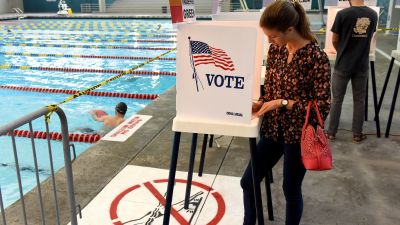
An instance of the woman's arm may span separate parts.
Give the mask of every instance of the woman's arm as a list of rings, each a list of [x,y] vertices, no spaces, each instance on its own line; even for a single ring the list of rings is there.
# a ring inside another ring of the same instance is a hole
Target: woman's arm
[[[301,99],[293,104],[292,110],[296,111],[296,115],[305,115],[307,108],[309,100],[316,100],[322,118],[324,121],[329,113],[331,100],[331,91],[330,87],[331,74],[330,63],[326,53],[321,50],[316,52],[315,51],[312,61],[312,65],[309,74],[310,80],[307,82],[312,82],[313,86],[312,88],[313,92],[310,94],[309,99]]]

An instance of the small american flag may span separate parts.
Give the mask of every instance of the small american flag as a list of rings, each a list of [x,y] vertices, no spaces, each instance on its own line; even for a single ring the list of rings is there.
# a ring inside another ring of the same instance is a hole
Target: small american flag
[[[193,57],[194,65],[195,66],[203,64],[213,64],[217,67],[221,68],[224,70],[234,71],[234,65],[232,59],[228,56],[226,52],[221,49],[211,47],[211,46],[203,42],[197,41],[190,41],[192,52]]]

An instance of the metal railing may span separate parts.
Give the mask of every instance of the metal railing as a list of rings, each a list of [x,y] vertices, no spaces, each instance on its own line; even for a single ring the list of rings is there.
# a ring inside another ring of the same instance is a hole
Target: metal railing
[[[25,13],[19,8],[12,8],[12,11],[16,13],[18,16],[18,20],[20,20],[26,17],[23,15]]]
[[[80,5],[81,9],[82,14],[83,13],[86,13],[99,12],[99,4],[94,4],[84,3]]]
[[[23,11],[19,8],[12,8],[13,11],[18,14],[23,14]]]
[[[35,175],[36,179],[38,198],[38,203],[35,201],[34,205],[39,205],[40,209],[40,225],[46,225],[46,217],[45,212],[48,213],[44,207],[41,185],[39,177],[39,171],[32,122],[38,118],[42,118],[50,112],[46,106],[3,126],[0,127],[0,136],[7,135],[11,136],[12,145],[14,157],[14,161],[16,170],[20,198],[16,205],[21,205],[21,210],[20,210],[22,218],[18,224],[28,224],[27,210],[23,192],[21,176],[21,170],[19,162],[16,140],[14,130],[24,125],[29,125],[30,137],[32,148]],[[56,112],[60,120],[61,126],[62,140],[64,160],[64,165],[67,181],[67,191],[71,225],[77,225],[76,208],[71,159],[70,146],[68,136],[68,128],[66,116],[60,107]],[[47,143],[50,161],[51,185],[53,190],[54,204],[54,208],[56,212],[56,222],[52,221],[47,221],[47,224],[56,224],[60,225],[60,207],[58,199],[53,161],[52,151],[50,142],[49,127],[47,122],[45,120]],[[1,219],[3,225],[7,225],[7,209],[4,209],[3,198],[0,186],[0,199]],[[53,208],[49,203],[45,202],[47,206]],[[39,222],[33,222],[33,224],[39,224]],[[33,217],[37,217],[37,215],[33,215]],[[47,200],[50,198],[43,198]]]

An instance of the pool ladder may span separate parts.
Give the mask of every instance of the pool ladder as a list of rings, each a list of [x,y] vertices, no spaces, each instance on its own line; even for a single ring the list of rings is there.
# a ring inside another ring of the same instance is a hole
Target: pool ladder
[[[12,8],[13,11],[18,14],[18,20],[20,20],[24,18],[26,17],[24,16],[23,15],[24,12],[19,8]]]

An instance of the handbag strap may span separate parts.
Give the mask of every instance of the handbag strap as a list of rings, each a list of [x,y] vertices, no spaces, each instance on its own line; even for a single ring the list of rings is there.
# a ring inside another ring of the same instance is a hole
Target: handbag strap
[[[320,126],[323,127],[323,123],[319,110],[317,103],[317,102],[318,101],[314,100],[314,108],[317,114],[317,116],[319,123]]]
[[[320,126],[323,127],[323,123],[318,107],[317,102],[316,100],[312,101],[310,100],[307,107],[306,118],[303,126],[303,130],[305,129],[308,124],[310,112],[312,102],[313,104],[314,102],[313,106],[316,112],[318,120]]]
[[[309,117],[311,105],[312,103],[312,101],[309,101],[307,108],[305,121],[303,127],[303,131],[305,130],[308,124]]]

